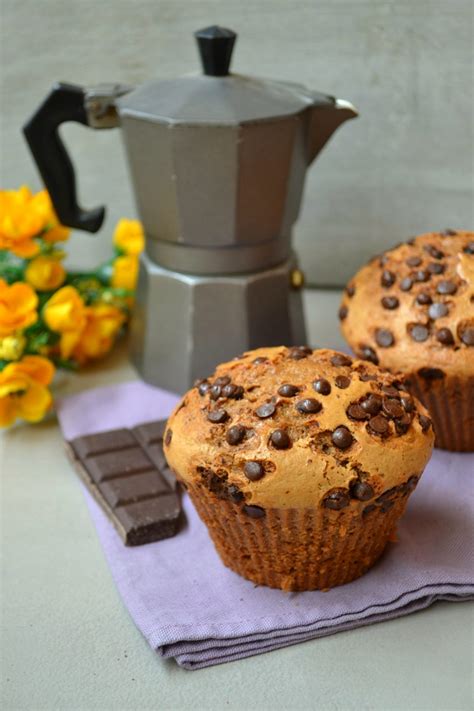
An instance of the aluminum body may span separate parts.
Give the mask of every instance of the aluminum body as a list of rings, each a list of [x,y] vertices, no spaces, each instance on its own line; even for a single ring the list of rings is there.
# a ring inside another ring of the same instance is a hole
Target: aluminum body
[[[291,251],[290,236],[292,227],[299,214],[307,168],[340,123],[356,115],[352,105],[318,93],[312,93],[300,86],[230,75],[225,77],[197,76],[146,85],[116,100],[139,214],[145,228],[148,254],[158,263],[170,269],[199,274],[239,273],[265,269],[287,259]]]
[[[146,256],[142,254],[136,307],[132,324],[131,343],[132,360],[145,381],[182,394],[196,379],[210,375],[218,363],[230,359],[246,350],[263,345],[306,344],[306,335],[302,308],[301,291],[290,287],[290,275],[296,264],[293,257],[276,267],[251,274],[242,275],[196,276],[171,271],[157,265]]]

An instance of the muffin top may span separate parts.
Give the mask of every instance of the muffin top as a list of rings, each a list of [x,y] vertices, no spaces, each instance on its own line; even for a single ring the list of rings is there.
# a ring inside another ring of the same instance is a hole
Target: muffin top
[[[406,373],[417,371],[426,378],[439,378],[445,375],[474,376],[474,232],[447,230],[440,233],[427,233],[412,239],[373,259],[357,273],[346,288],[339,313],[343,334],[358,357],[369,360],[391,370]]]
[[[243,503],[250,515],[263,508],[305,508],[319,505],[339,510],[355,499],[366,502],[393,487],[414,486],[429,458],[434,438],[430,419],[422,405],[405,391],[394,376],[365,361],[356,360],[331,350],[315,350],[302,346],[258,349],[219,366],[212,377],[198,382],[183,398],[169,419],[165,443],[165,454],[170,466],[183,483],[207,487],[220,498]]]

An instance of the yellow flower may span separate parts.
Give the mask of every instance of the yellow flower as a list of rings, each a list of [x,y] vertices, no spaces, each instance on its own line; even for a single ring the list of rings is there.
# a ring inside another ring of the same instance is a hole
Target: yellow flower
[[[111,281],[111,285],[116,288],[122,288],[130,290],[134,290],[136,286],[138,275],[138,257],[133,255],[119,256],[114,260],[112,277]]]
[[[28,284],[21,282],[17,282],[10,286],[0,278],[0,336],[8,336],[18,331],[26,328],[37,321],[38,316],[36,310],[38,303],[38,297],[32,288]]]
[[[0,426],[4,427],[13,423],[17,417],[32,422],[41,420],[53,401],[48,387],[54,375],[54,367],[50,361],[39,356],[25,356],[21,361],[7,365],[0,373]]]
[[[32,285],[37,291],[49,291],[58,288],[64,282],[66,275],[65,269],[57,259],[44,256],[38,256],[29,263],[25,273],[26,281]]]
[[[19,257],[28,258],[35,256],[39,251],[39,244],[32,240],[46,230],[43,236],[46,242],[53,242],[65,240],[69,234],[69,229],[60,225],[46,189],[33,195],[28,187],[23,186],[18,190],[0,191],[0,249],[10,250]]]
[[[43,316],[46,323],[50,329],[61,334],[60,343],[59,342],[61,357],[68,358],[76,346],[86,325],[86,307],[78,291],[73,286],[65,286],[57,291],[46,303],[43,310]]]
[[[128,255],[138,255],[144,250],[144,237],[142,225],[139,220],[129,220],[123,218],[119,220],[115,229],[113,241],[114,241],[114,245]]]
[[[118,332],[126,319],[124,313],[119,309],[114,306],[103,304],[97,304],[87,308],[86,313],[86,324],[74,349],[72,355],[79,363],[83,363],[89,360],[99,358],[106,354],[111,348]]]
[[[6,249],[21,257],[31,257],[38,253],[40,247],[32,240],[44,229],[44,217],[35,207],[34,203],[35,199],[30,190],[26,186],[22,186],[18,191],[0,191],[0,249]]]
[[[46,231],[42,236],[45,241],[49,243],[54,243],[60,241],[64,241],[68,239],[70,233],[70,229],[60,224],[48,193],[45,189],[34,196],[35,207],[43,219],[43,227]]]
[[[11,361],[19,360],[24,350],[26,343],[26,338],[20,334],[0,338],[0,359]]]

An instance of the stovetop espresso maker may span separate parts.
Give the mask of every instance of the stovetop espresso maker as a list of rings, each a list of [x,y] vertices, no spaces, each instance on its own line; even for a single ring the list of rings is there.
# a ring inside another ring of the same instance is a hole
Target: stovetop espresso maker
[[[72,120],[97,129],[121,126],[138,210],[146,236],[146,250],[142,256],[131,340],[133,361],[146,381],[181,393],[197,378],[210,373],[216,364],[257,346],[306,343],[300,291],[290,282],[297,263],[291,249],[291,231],[299,213],[306,171],[338,126],[358,113],[349,102],[314,92],[298,84],[268,80],[228,73],[236,33],[216,26],[195,32],[204,72],[175,79],[153,81],[137,88],[115,84],[87,88],[58,83],[24,128],[25,136],[62,224],[95,233],[101,226],[106,210],[102,207],[85,211],[77,202],[74,169],[57,131],[61,123]]]

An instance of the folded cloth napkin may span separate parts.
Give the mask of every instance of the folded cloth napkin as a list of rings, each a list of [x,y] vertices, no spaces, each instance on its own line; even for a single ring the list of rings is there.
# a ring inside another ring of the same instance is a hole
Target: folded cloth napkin
[[[174,657],[178,664],[188,669],[196,669],[245,657],[315,638],[404,615],[427,607],[437,600],[474,600],[474,559],[472,543],[474,539],[474,492],[471,479],[474,466],[474,456],[436,450],[398,528],[398,543],[391,543],[379,562],[363,577],[349,584],[324,592],[288,593],[254,585],[227,569],[220,561],[205,528],[186,495],[183,500],[187,523],[177,537],[135,548],[126,548],[109,521],[85,489],[87,502],[114,578],[125,605],[148,642],[162,657]],[[176,396],[137,381],[85,392],[61,401],[58,406],[60,423],[66,439],[109,429],[134,426],[139,423],[168,416],[177,400]]]

